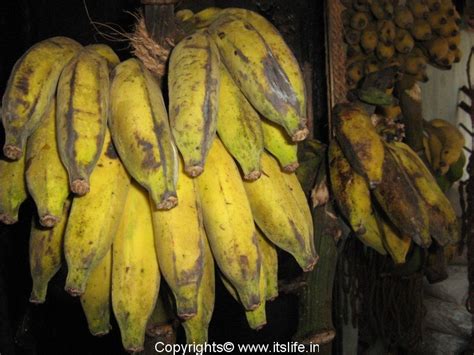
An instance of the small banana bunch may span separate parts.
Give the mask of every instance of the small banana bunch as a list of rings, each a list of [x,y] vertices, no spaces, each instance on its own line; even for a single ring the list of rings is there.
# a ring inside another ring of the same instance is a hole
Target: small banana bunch
[[[370,73],[378,71],[389,66],[398,66],[405,75],[411,76],[418,81],[425,82],[429,79],[426,74],[426,64],[431,64],[441,69],[449,69],[453,63],[459,62],[462,54],[459,48],[460,40],[460,32],[459,27],[461,19],[451,0],[408,0],[404,2],[392,0],[371,0],[365,1],[353,0],[341,1],[346,8],[341,15],[344,28],[344,37],[347,44],[347,67],[346,78],[349,88],[356,88],[360,80]]]
[[[395,141],[387,143],[378,134],[368,114],[360,107],[355,104],[342,104],[335,107],[334,122],[335,137],[331,142],[328,150],[331,187],[340,211],[356,235],[364,244],[382,254],[389,254],[395,263],[404,263],[412,242],[424,248],[430,247],[432,237],[442,246],[458,240],[458,226],[455,213],[449,201],[439,187],[430,171],[416,153],[406,144]]]
[[[307,200],[295,174],[298,163],[296,143],[307,136],[305,87],[298,63],[279,33],[266,19],[249,10],[209,8],[195,15],[188,10],[176,14],[189,33],[171,52],[168,75],[169,105],[165,103],[158,79],[137,59],[120,60],[110,47],[98,44],[84,47],[69,38],[55,37],[36,44],[16,63],[3,99],[2,116],[7,138],[0,163],[0,221],[9,224],[17,222],[20,204],[30,195],[37,206],[38,216],[33,217],[30,240],[30,266],[33,283],[30,302],[45,302],[48,284],[66,260],[67,267],[65,291],[80,298],[92,335],[103,335],[109,333],[112,310],[121,332],[124,349],[133,352],[143,350],[145,331],[172,313],[181,320],[189,343],[206,341],[208,327],[214,308],[215,270],[232,296],[242,304],[250,326],[258,330],[266,324],[265,303],[278,297],[277,247],[291,254],[305,272],[313,269],[318,259],[313,240],[313,220]],[[170,295],[160,291],[161,278],[169,285]],[[169,295],[173,306],[163,310]]]

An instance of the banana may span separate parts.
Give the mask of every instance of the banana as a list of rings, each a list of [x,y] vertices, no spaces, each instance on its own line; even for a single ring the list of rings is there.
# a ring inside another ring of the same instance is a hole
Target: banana
[[[363,78],[364,74],[364,66],[365,62],[363,61],[359,61],[349,64],[349,65],[346,70],[346,80],[349,86],[357,85],[358,82]],[[384,44],[380,43],[377,47],[377,51],[378,50],[379,46]]]
[[[65,66],[59,79],[57,93],[56,127],[58,147],[61,159],[68,172],[70,188],[72,192],[80,196],[87,194],[89,190],[89,178],[97,163],[104,143],[104,137],[107,125],[109,98],[109,72],[106,59],[92,51],[84,50]]]
[[[205,238],[204,243],[204,255],[203,274],[200,286],[197,292],[197,301],[198,305],[197,314],[191,318],[181,323],[185,331],[186,337],[186,342],[189,344],[205,344],[208,340],[208,328],[213,314],[215,297],[215,279],[214,260],[209,246],[209,242]]]
[[[0,222],[9,225],[18,222],[18,215],[20,206],[27,199],[27,188],[24,176],[25,166],[25,155],[22,155],[19,160],[13,161],[7,160],[1,157],[0,158]]]
[[[387,45],[383,42],[379,42],[376,49],[376,54],[380,61],[387,63],[388,62],[394,57],[395,53],[395,49],[394,45]]]
[[[397,29],[395,41],[395,47],[398,52],[403,54],[407,54],[411,52],[415,44],[414,40],[410,33],[406,30],[402,29]]]
[[[146,188],[158,209],[169,209],[177,205],[175,186],[177,171],[178,158],[171,134],[166,110],[159,84],[149,71],[136,59],[130,59],[117,65],[112,74],[113,78],[110,91],[111,103],[109,125],[113,140],[122,161],[128,171],[142,186]]]
[[[369,22],[369,14],[364,12],[356,12],[352,17],[350,23],[351,27],[356,30],[360,31],[364,30],[367,26]]]
[[[256,226],[258,244],[262,255],[262,266],[264,275],[263,275],[266,282],[265,292],[267,301],[273,300],[277,298],[279,293],[278,284],[278,259],[277,250],[274,244],[269,241],[264,235],[262,231]]]
[[[293,143],[282,127],[266,119],[262,118],[261,122],[263,131],[264,145],[265,149],[268,151],[278,160],[283,171],[288,172],[293,172],[299,167],[297,152],[298,148],[297,144]]]
[[[429,25],[428,21],[421,19],[416,19],[413,26],[410,30],[411,33],[414,39],[418,41],[425,41],[431,39],[433,34],[432,35],[432,30],[430,25]]]
[[[47,292],[48,283],[61,267],[63,248],[63,238],[70,206],[70,201],[66,201],[64,205],[60,220],[54,228],[43,228],[33,217],[29,243],[29,251],[30,271],[32,279],[32,289],[30,297],[30,302],[35,303],[44,303]]]
[[[177,313],[180,318],[187,319],[195,315],[198,307],[197,300],[197,295],[203,273],[204,253],[204,241],[205,235],[201,212],[201,206],[195,181],[185,174],[182,163],[177,185],[177,193],[180,199],[180,203],[174,209],[167,211],[152,209],[156,253],[162,274],[175,296]]]
[[[439,173],[440,169],[440,164],[441,154],[443,147],[441,142],[437,135],[428,127],[424,127],[428,135],[427,141],[430,154],[429,153],[430,159],[430,163],[432,171]]]
[[[406,57],[404,65],[402,67],[403,72],[407,73],[405,74],[416,75],[422,73],[426,74],[427,62],[427,61],[424,57],[412,54],[410,54]]]
[[[160,288],[160,272],[154,246],[154,241],[152,219],[149,201],[146,191],[141,186],[134,182],[130,187],[123,207],[127,212],[122,215],[113,244],[112,285],[112,301],[113,311],[121,332],[123,347],[129,352],[136,352],[143,351],[147,322],[154,309]]]
[[[89,330],[93,336],[102,336],[108,334],[111,328],[110,321],[110,303],[111,281],[112,255],[111,249],[110,248],[106,255],[94,269],[93,269],[87,282],[84,294],[80,298],[81,305],[87,319]]]
[[[434,39],[426,42],[424,45],[427,49],[430,56],[434,61],[439,61],[446,57],[449,51],[449,44],[445,37],[438,37]]]
[[[179,21],[184,22],[188,21],[192,19],[194,15],[194,13],[192,10],[188,9],[183,9],[176,12],[175,16]]]
[[[457,36],[459,33],[459,27],[457,23],[456,24],[456,19],[452,17],[451,17],[447,19],[447,23],[442,26],[440,26],[436,32],[441,36],[444,37],[450,37]]]
[[[441,27],[446,25],[448,21],[447,17],[444,13],[437,11],[439,12],[430,12],[428,15],[427,20],[433,30],[437,32],[439,31]]]
[[[405,6],[400,5],[395,8],[394,17],[394,21],[396,25],[400,28],[405,30],[410,29],[413,25],[415,20],[412,12]]]
[[[369,54],[373,52],[377,47],[378,41],[378,35],[376,30],[370,29],[365,29],[362,33],[360,39],[360,44],[362,47],[365,53]]]
[[[364,65],[364,74],[367,75],[371,73],[376,72],[380,70],[380,66],[378,61],[376,57],[372,56],[372,57],[367,58]]]
[[[393,21],[389,20],[379,20],[377,23],[377,29],[380,42],[388,46],[392,45],[395,39],[396,35],[396,27]]]
[[[388,14],[386,12],[383,5],[380,1],[376,0],[371,0],[369,3],[370,9],[372,13],[377,20],[381,20],[386,18]]]
[[[422,247],[427,248],[431,243],[428,212],[425,207],[421,198],[403,168],[397,161],[392,152],[387,148],[385,148],[383,167],[384,174],[381,182],[373,191],[375,198],[382,209],[401,234],[410,237],[414,242]]]
[[[454,53],[454,63],[458,63],[460,62],[462,57],[462,53],[460,49],[458,48],[457,48],[453,51]]]
[[[38,211],[40,224],[45,227],[52,227],[60,221],[64,206],[69,194],[69,185],[67,172],[60,159],[56,138],[56,101],[54,98],[51,102],[43,122],[30,137],[27,144],[26,161],[26,169],[25,174],[28,190],[36,204]]]
[[[425,133],[423,136],[423,145],[424,151],[423,149],[426,159],[430,166],[432,166],[432,158],[429,143],[429,139],[427,135]]]
[[[209,27],[213,21],[215,21],[217,17],[221,14],[223,10],[221,8],[215,7],[209,7],[194,14],[194,16],[188,21],[193,24],[194,28],[199,29],[203,29]]]
[[[107,45],[103,44],[93,44],[85,47],[84,50],[90,51],[94,52],[99,55],[106,59],[108,66],[110,72],[114,67],[120,63],[120,60],[116,53],[112,50],[112,48]]]
[[[185,170],[192,178],[202,173],[207,155],[215,135],[217,123],[217,115],[219,99],[219,70],[220,62],[217,49],[206,31],[199,31],[183,39],[174,49],[170,58],[168,79],[170,102],[169,107],[171,128],[176,144],[184,159]]]
[[[429,225],[431,236],[436,239],[439,245],[445,245],[451,241],[457,241],[459,235],[457,218],[454,210],[451,204],[445,195],[439,187],[435,179],[419,157],[410,147],[403,143],[399,142],[392,142],[389,146],[399,163],[404,169],[424,202],[429,214]]]
[[[110,248],[118,227],[118,223],[124,210],[123,206],[130,184],[130,178],[115,152],[108,130],[107,130],[101,155],[96,168],[91,176],[90,183],[91,189],[87,195],[73,201],[64,239],[64,252],[68,267],[68,272],[65,289],[73,296],[78,296],[84,293],[87,280],[91,271],[99,264]]]
[[[429,13],[430,11],[424,0],[410,0],[406,2],[406,4],[416,19],[425,19]]]
[[[209,153],[207,166],[203,173],[198,179],[198,189],[202,207],[204,224],[214,257],[220,269],[227,279],[229,279],[236,289],[243,305],[248,310],[256,309],[266,295],[259,293],[259,282],[261,263],[261,255],[257,242],[257,236],[248,199],[237,167],[220,140],[216,137]],[[259,182],[264,176],[252,183]]]
[[[461,40],[461,36],[459,32],[456,36],[451,36],[446,38],[448,42],[450,50],[454,50],[453,51],[459,48]]]
[[[425,4],[428,6],[430,10],[434,12],[440,10],[441,6],[441,1],[439,0],[425,0]]]
[[[344,37],[347,44],[354,46],[359,45],[359,44],[361,40],[361,32],[359,31],[354,30],[351,28],[344,28]]]
[[[219,95],[219,109],[217,117],[217,131],[221,140],[229,152],[235,159],[238,163],[243,171],[244,179],[250,180],[254,180],[259,178],[261,174],[260,167],[260,157],[262,153],[264,144],[262,125],[259,115],[250,104],[235,83],[223,65],[221,64],[220,75],[221,85]]]
[[[251,182],[243,182],[249,199],[255,221],[267,238],[273,243],[293,256],[304,271],[309,271],[313,269],[318,259],[314,246],[313,237],[313,224],[309,222],[308,217],[310,213],[308,204],[300,186],[293,185],[290,189],[289,183],[285,179],[286,174],[282,172],[277,162],[269,154],[265,153],[262,156],[262,175],[259,180]],[[291,188],[298,190],[292,192]]]
[[[162,289],[159,293],[152,313],[149,318],[147,323],[146,330],[146,335],[151,336],[157,337],[158,336],[162,338],[164,337],[173,336],[174,330],[172,324],[175,319],[175,316],[172,308],[172,300],[169,293]]]
[[[383,218],[378,218],[379,226],[379,230],[381,231],[381,235],[384,248],[390,255],[395,264],[402,264],[406,262],[407,255],[410,250],[412,244],[412,240],[408,237],[400,234],[392,224],[388,221]]]
[[[23,156],[26,140],[36,129],[41,122],[55,92],[58,80],[63,68],[81,48],[80,44],[73,40],[65,37],[52,37],[34,45],[15,63],[6,88],[2,103],[2,119],[6,136],[3,150],[6,157],[13,160],[17,160]]]
[[[335,107],[334,112],[334,125],[336,138],[354,170],[360,175],[364,176],[368,182],[371,189],[381,182],[383,171],[382,167],[384,159],[384,149],[382,141],[371,122],[370,118],[362,108],[353,104],[340,104]]]
[[[357,236],[364,244],[374,249],[380,254],[385,255],[386,253],[374,213],[370,195],[370,191],[366,182],[363,177],[355,172],[345,157],[338,143],[333,139],[329,146],[328,155],[331,187],[339,208],[341,212],[346,219]]]
[[[309,132],[306,126],[306,102],[303,77],[296,60],[277,31],[268,24],[265,35],[248,21],[242,19],[232,14],[226,14],[221,16],[210,26],[209,30],[220,51],[222,60],[236,82],[252,105],[265,117],[283,126],[294,141],[300,141],[305,139]]]

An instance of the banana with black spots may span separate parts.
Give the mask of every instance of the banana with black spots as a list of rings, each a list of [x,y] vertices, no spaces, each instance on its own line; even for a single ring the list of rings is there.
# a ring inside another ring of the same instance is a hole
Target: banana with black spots
[[[0,156],[0,222],[9,225],[18,222],[18,215],[21,204],[27,199],[27,188],[24,175],[25,169],[25,155],[22,155],[17,161],[11,161]]]

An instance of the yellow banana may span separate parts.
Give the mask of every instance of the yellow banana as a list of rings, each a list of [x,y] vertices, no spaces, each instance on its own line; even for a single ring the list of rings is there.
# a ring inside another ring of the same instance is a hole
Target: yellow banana
[[[381,234],[377,224],[372,205],[369,187],[363,177],[356,173],[350,165],[337,142],[333,139],[329,146],[328,154],[331,186],[339,208],[342,214],[346,219],[357,236],[364,244],[374,249],[380,254],[385,255],[386,253],[382,240]]]
[[[297,154],[298,148],[297,144],[293,143],[290,138],[281,126],[279,126],[273,122],[262,118],[262,125],[265,149],[271,153],[279,162],[284,172],[294,172],[299,166]]]
[[[101,155],[96,168],[91,176],[90,183],[91,188],[88,194],[80,198],[74,198],[65,234],[64,251],[68,267],[68,272],[65,289],[74,296],[78,296],[84,293],[87,280],[90,273],[107,253],[110,248],[118,226],[119,221],[124,210],[123,206],[130,184],[130,178],[115,152],[108,130],[107,130]]]
[[[58,80],[63,68],[80,49],[81,45],[74,40],[64,37],[52,37],[34,45],[16,62],[9,79],[2,103],[2,118],[6,136],[5,143],[3,150],[6,157],[13,160],[18,160],[23,154],[27,138],[33,133],[41,122],[55,92]]]
[[[74,59],[68,63],[62,72],[58,83],[57,98],[56,124],[58,148],[61,159],[68,172],[70,188],[73,193],[81,196],[86,194],[89,190],[89,178],[97,163],[104,143],[104,137],[107,126],[109,95],[109,72],[106,59],[91,51],[83,50]]]
[[[279,293],[278,284],[278,259],[277,250],[274,244],[269,241],[264,235],[258,227],[256,229],[258,237],[258,243],[262,256],[262,264],[264,276],[266,283],[265,292],[267,301],[273,300],[277,298]]]
[[[176,144],[184,159],[185,170],[192,178],[202,173],[208,152],[215,136],[217,125],[217,117],[219,98],[219,87],[220,83],[219,74],[220,59],[217,48],[206,31],[201,30],[185,38],[174,49],[170,57],[168,82],[170,104],[169,102],[170,121],[171,127]]]
[[[297,62],[284,42],[275,29],[267,25],[267,31],[264,36],[250,21],[244,20],[232,14],[226,14],[219,17],[209,28],[211,34],[219,49],[222,60],[232,76],[247,98],[262,115],[284,127],[293,141],[300,141],[305,139],[309,132],[306,126],[306,103],[303,79]]]
[[[217,17],[222,11],[222,9],[217,7],[209,7],[194,14],[195,15],[191,18],[190,18],[188,22],[191,22],[196,29],[200,29],[207,28]]]
[[[70,201],[66,201],[64,205],[60,220],[57,225],[52,228],[44,228],[37,223],[36,218],[33,218],[29,243],[29,251],[30,269],[32,280],[32,289],[30,297],[30,302],[35,303],[44,303],[47,292],[48,283],[61,267],[63,250],[63,238],[70,206]]]
[[[205,234],[202,219],[200,202],[195,181],[185,174],[182,164],[177,185],[177,191],[180,201],[176,207],[168,211],[164,211],[152,209],[152,213],[155,238],[155,246],[161,272],[175,297],[178,317],[186,320],[196,314],[198,306],[197,301],[197,294],[203,273],[204,251],[203,252]]]
[[[244,182],[245,187],[255,221],[267,238],[280,248],[292,254],[304,272],[312,270],[318,260],[313,241],[313,224],[308,221],[306,209],[310,210],[307,202],[297,198],[292,192],[285,179],[285,174],[281,170],[277,162],[265,152],[262,156],[262,175],[260,179],[252,182]],[[299,191],[303,196],[303,192]]]
[[[212,251],[217,264],[223,273],[232,283],[238,292],[242,303],[246,309],[250,310],[258,307],[264,297],[259,290],[259,280],[261,264],[261,255],[257,242],[257,237],[250,207],[237,166],[219,139],[216,138],[209,152],[207,165],[205,170],[198,180],[199,193],[202,205],[204,223]],[[263,177],[254,182],[260,181]]]
[[[412,240],[408,237],[404,235],[401,235],[391,223],[383,218],[379,218],[379,229],[381,232],[382,239],[384,247],[390,255],[392,259],[395,264],[401,264],[405,263],[407,254],[410,250],[412,244]]]
[[[147,189],[153,201],[158,209],[169,209],[177,205],[175,186],[175,181],[177,174],[178,157],[172,139],[166,110],[159,84],[149,71],[136,59],[130,59],[117,65],[112,74],[113,78],[110,91],[111,103],[109,125],[113,140],[121,159],[127,170],[141,185]]]
[[[384,149],[382,141],[380,137],[377,133],[368,115],[363,108],[352,104],[338,104],[334,110],[334,127],[337,139],[345,155],[356,172],[366,178],[371,189],[378,185],[382,179],[383,171],[382,167],[384,159]]]
[[[414,22],[414,17],[411,11],[405,6],[400,5],[395,8],[394,15],[394,21],[397,26],[403,29],[408,29],[412,27]]]
[[[120,63],[120,60],[116,53],[112,50],[112,48],[107,45],[103,44],[93,44],[85,47],[84,50],[86,50],[94,52],[98,54],[106,59],[108,64],[109,70],[111,70],[117,65]]]
[[[0,157],[0,222],[10,225],[18,222],[18,214],[20,206],[27,199],[27,188],[24,176],[25,166],[25,155],[23,155],[16,161],[11,161]]]
[[[194,16],[194,12],[192,10],[188,9],[184,9],[177,11],[175,15],[178,20],[183,22],[188,21]]]
[[[93,336],[102,336],[109,333],[111,328],[110,321],[110,303],[111,281],[112,255],[111,249],[110,248],[106,255],[94,269],[93,269],[87,282],[84,294],[80,298],[82,307],[87,319],[89,330]]]
[[[146,190],[134,182],[129,189],[123,209],[127,212],[122,215],[113,244],[112,281],[112,302],[114,314],[119,326],[124,348],[129,352],[143,351],[147,322],[154,309],[160,288],[160,274],[155,250],[151,212]]]
[[[263,137],[262,124],[259,116],[247,100],[235,83],[223,65],[221,63],[220,76],[221,84],[219,98],[219,107],[217,119],[217,131],[221,140],[229,152],[236,160],[243,171],[244,179],[250,180],[254,180],[260,177],[261,173],[260,168],[260,159],[263,149]]]
[[[215,279],[214,260],[209,246],[209,242],[205,238],[204,243],[204,253],[203,274],[200,286],[197,292],[197,299],[198,307],[196,315],[182,323],[186,336],[186,342],[189,344],[205,344],[208,340],[208,329],[214,309],[215,293]]]
[[[34,133],[30,137],[27,144],[26,167],[25,175],[29,192],[35,202],[38,211],[40,224],[46,227],[52,227],[58,223],[63,212],[64,204],[68,197],[69,193],[68,174],[60,159],[56,138],[56,120],[55,116],[56,110],[56,100],[53,99],[42,123]]]

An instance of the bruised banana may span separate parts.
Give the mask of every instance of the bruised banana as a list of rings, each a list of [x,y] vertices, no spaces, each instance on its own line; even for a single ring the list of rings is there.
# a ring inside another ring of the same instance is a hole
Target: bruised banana
[[[356,172],[366,178],[371,189],[375,188],[381,181],[384,170],[382,168],[384,160],[384,149],[382,141],[366,112],[362,108],[352,104],[338,104],[334,110],[334,122],[336,137],[345,155]]]
[[[63,206],[63,210],[58,223],[54,228],[45,228],[39,225],[34,217],[30,233],[29,248],[30,271],[32,279],[32,289],[30,297],[30,302],[35,303],[44,303],[46,298],[48,283],[61,267],[63,248],[63,238],[70,206],[70,201],[66,201]]]
[[[73,193],[81,196],[87,194],[90,188],[89,178],[96,165],[102,150],[107,123],[109,104],[109,72],[106,59],[91,51],[83,50],[73,60],[68,63],[62,72],[58,83],[57,98],[56,126],[58,147],[61,159],[68,172],[70,188]]]
[[[430,232],[433,238],[442,246],[458,240],[459,236],[457,217],[451,203],[439,187],[435,179],[418,155],[406,144],[399,142],[394,142],[388,145],[410,178],[425,204],[429,214],[429,218]]]
[[[330,180],[333,193],[337,201],[338,206],[342,214],[346,219],[357,236],[364,244],[374,249],[380,254],[385,255],[386,251],[383,245],[382,238],[373,209],[369,188],[364,178],[355,172],[345,157],[340,147],[336,141],[332,140],[329,146],[328,154],[330,174]]]
[[[17,160],[23,156],[27,138],[33,133],[41,122],[55,92],[58,80],[63,68],[81,48],[80,44],[73,40],[65,37],[52,37],[34,45],[16,62],[9,79],[2,103],[2,118],[6,136],[5,143],[3,150],[6,157],[13,160]]]
[[[169,108],[171,129],[177,146],[183,157],[186,173],[192,177],[200,175],[204,169],[206,158],[215,136],[217,125],[217,117],[219,98],[219,87],[220,83],[219,74],[220,61],[217,48],[206,31],[200,30],[182,40],[174,49],[170,57],[168,85],[169,89]]]
[[[262,156],[262,175],[260,179],[252,182],[244,182],[245,189],[250,203],[255,221],[262,231],[270,241],[293,256],[304,271],[309,271],[313,269],[318,259],[313,242],[313,224],[308,222],[309,207],[306,200],[302,200],[293,195],[277,162],[269,154],[265,153]],[[299,195],[304,197],[304,193],[300,191]],[[300,186],[295,188],[302,190]]]
[[[262,256],[262,263],[264,275],[266,282],[265,292],[267,301],[273,300],[277,298],[279,293],[278,284],[278,259],[277,250],[275,246],[267,239],[257,226],[256,231],[257,231],[259,248],[261,252]]]
[[[56,100],[53,99],[42,123],[34,133],[30,137],[27,144],[26,161],[26,169],[25,173],[28,190],[36,204],[39,216],[39,223],[45,227],[52,227],[58,223],[63,213],[64,204],[68,198],[69,190],[68,174],[60,159],[56,137]]]
[[[204,251],[204,241],[205,235],[201,212],[201,206],[195,181],[184,173],[185,168],[181,167],[177,185],[177,191],[180,201],[176,207],[169,211],[152,210],[155,239],[155,246],[161,272],[175,297],[178,316],[183,319],[187,319],[195,315],[198,309],[197,295],[203,273]]]
[[[112,302],[114,314],[120,329],[123,347],[129,352],[138,352],[143,351],[147,322],[154,309],[160,288],[160,272],[154,246],[153,226],[149,201],[147,193],[141,186],[134,182],[129,189],[123,209],[128,212],[123,214],[113,244],[112,285]]]
[[[18,215],[20,206],[27,199],[27,188],[24,175],[25,169],[25,155],[22,155],[19,160],[13,161],[7,160],[1,157],[0,158],[0,222],[9,225],[18,222]]]
[[[204,254],[203,273],[200,286],[197,292],[197,302],[198,306],[196,315],[191,318],[186,320],[182,323],[186,336],[186,342],[189,344],[205,344],[208,340],[208,328],[213,314],[215,298],[215,279],[214,260],[207,238],[204,241]]]
[[[177,205],[175,183],[177,172],[178,157],[172,139],[166,110],[159,84],[149,71],[136,59],[130,59],[117,65],[112,73],[113,78],[110,91],[110,114],[109,125],[113,141],[120,157],[127,170],[137,182],[147,189],[157,209],[169,209]]]
[[[198,179],[199,194],[202,205],[204,223],[210,246],[217,264],[224,275],[235,287],[243,305],[248,310],[255,309],[261,303],[265,296],[259,292],[259,283],[261,263],[261,254],[258,247],[257,236],[250,206],[237,166],[219,139],[216,138],[209,152],[207,166],[203,173]],[[254,182],[260,181],[263,177]]]
[[[298,149],[297,144],[293,143],[282,127],[264,118],[261,119],[262,124],[264,143],[264,148],[268,151],[278,160],[283,171],[288,172],[295,172],[299,165],[297,153]]]
[[[221,83],[219,97],[219,108],[217,118],[217,131],[221,140],[230,153],[236,160],[243,171],[244,179],[249,180],[254,180],[259,178],[261,174],[260,167],[260,159],[263,149],[263,137],[262,124],[259,116],[247,100],[235,83],[223,65],[221,63],[220,70],[220,77]]]
[[[110,248],[106,255],[92,271],[87,282],[84,294],[80,298],[81,305],[88,322],[89,331],[95,336],[102,336],[108,334],[111,328],[110,321],[110,303],[111,283],[112,251]]]
[[[283,59],[275,51],[253,25],[247,21],[231,14],[227,14],[220,17],[208,28],[218,48],[223,62],[238,85],[252,105],[265,117],[283,126],[294,142],[306,139],[309,132],[306,126],[306,105],[304,87],[304,83],[298,81],[299,85],[295,85],[289,77],[295,77],[294,73],[301,74],[297,63],[293,56]],[[281,40],[278,46],[287,45]],[[280,50],[281,56],[288,51]]]
[[[118,223],[124,210],[123,204],[130,186],[130,178],[118,157],[115,150],[108,131],[106,132],[104,144],[97,166],[91,176],[90,181],[91,188],[89,193],[81,198],[74,198],[65,234],[64,251],[68,267],[68,272],[65,289],[73,296],[78,296],[84,293],[87,280],[91,271],[99,264],[110,248],[118,227]]]
[[[373,191],[377,202],[400,233],[409,237],[417,244],[425,248],[431,244],[431,240],[429,228],[429,221],[428,212],[425,207],[421,198],[403,168],[399,164],[389,149],[385,148],[383,167],[384,175],[382,181]]]

